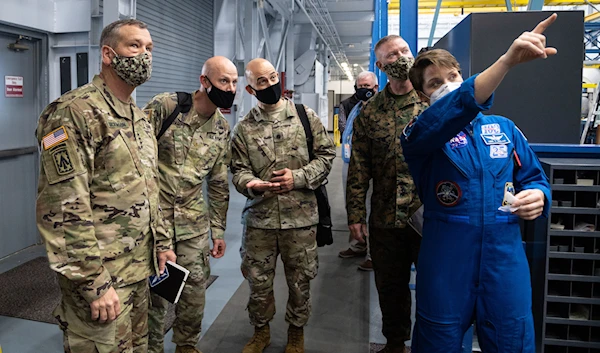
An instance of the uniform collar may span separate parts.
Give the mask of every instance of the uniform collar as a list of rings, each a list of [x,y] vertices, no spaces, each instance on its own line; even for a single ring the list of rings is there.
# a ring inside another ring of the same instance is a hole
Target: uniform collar
[[[218,106],[215,111],[211,116],[202,126],[198,127],[197,126],[200,119],[200,114],[193,107],[188,114],[182,114],[180,120],[191,128],[193,129],[200,128],[200,131],[205,132],[216,132],[219,118],[224,118]],[[198,91],[195,91],[192,95],[192,101],[198,92]]]
[[[125,103],[121,101],[117,98],[99,75],[95,75],[93,79],[92,83],[98,90],[105,99],[105,100],[116,113],[119,117],[129,119],[133,115],[135,121],[143,118],[140,114],[129,113],[132,103],[135,107],[135,104],[132,98],[130,103]]]
[[[258,122],[260,122],[264,120],[268,121],[268,113],[261,109],[258,106],[254,106],[250,112],[251,116]],[[293,116],[297,116],[296,110],[294,106],[290,100],[286,98],[282,98],[285,102],[285,106],[283,110],[283,111],[287,117]]]
[[[205,124],[200,127],[200,131],[210,133],[217,133],[219,129],[219,127],[223,127],[222,126],[220,122],[225,118],[218,107],[215,112],[211,117]]]

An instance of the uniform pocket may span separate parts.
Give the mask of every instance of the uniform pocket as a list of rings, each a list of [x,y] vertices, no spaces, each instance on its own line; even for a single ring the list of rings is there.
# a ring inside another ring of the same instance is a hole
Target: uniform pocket
[[[255,149],[250,147],[249,153],[250,159],[253,169],[259,173],[260,176],[266,167],[276,162],[276,157],[275,153],[266,143],[263,138],[254,138],[255,143],[259,146]],[[269,178],[272,176],[268,176]]]
[[[108,145],[105,154],[105,166],[108,179],[114,191],[119,191],[140,179],[141,175],[136,166],[131,148],[128,143],[128,139],[121,129],[119,132]]]
[[[129,314],[127,313],[121,313],[117,319],[109,323],[99,323],[101,322],[91,320],[91,314],[89,309],[86,310],[69,305],[61,304],[54,312],[62,327],[72,332],[76,335],[99,344],[111,345],[115,346],[117,321],[121,318]]]
[[[317,276],[318,272],[318,258],[317,245],[316,240],[313,245],[305,245],[306,263],[305,269],[305,273],[308,278],[313,279]]]

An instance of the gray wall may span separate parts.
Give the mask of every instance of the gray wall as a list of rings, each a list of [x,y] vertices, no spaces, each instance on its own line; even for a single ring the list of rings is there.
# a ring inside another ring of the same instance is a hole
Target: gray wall
[[[507,76],[496,92],[493,108],[487,113],[506,116],[515,122],[527,137],[530,143],[579,143],[580,127],[582,67],[584,57],[583,34],[583,11],[559,11],[557,20],[545,33],[548,45],[558,48],[558,55],[545,60],[539,60],[515,67]],[[499,58],[522,32],[532,30],[537,23],[549,16],[553,12],[512,12],[510,13],[476,13],[468,16],[437,43],[435,47],[449,50],[459,61],[465,78],[484,70]]]
[[[137,19],[147,22],[154,44],[152,78],[136,90],[136,102],[139,106],[143,106],[155,95],[163,92],[186,91],[191,92],[199,88],[199,78],[202,66],[206,59],[213,56],[214,34],[213,27],[213,0],[181,0],[174,2],[167,2],[163,0],[137,0]]]
[[[32,32],[0,25],[0,77],[4,91],[4,76],[23,76],[23,98],[7,98],[4,92],[0,93],[0,258],[16,252],[39,242],[35,221],[36,182],[38,173],[37,143],[34,134],[41,105],[46,103],[45,75],[41,63],[47,58],[42,52],[46,43],[37,37],[25,42],[30,49],[23,52],[15,52],[7,49],[7,45],[14,42],[17,37],[16,33],[34,36]]]

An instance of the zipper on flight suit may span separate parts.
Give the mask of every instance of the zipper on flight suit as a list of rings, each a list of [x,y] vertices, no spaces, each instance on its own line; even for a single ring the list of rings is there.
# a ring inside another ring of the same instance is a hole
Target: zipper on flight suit
[[[485,203],[483,199],[483,195],[485,195],[484,175],[483,170],[483,165],[480,153],[479,155],[476,141],[474,137],[474,133],[473,122],[471,122],[469,126],[469,133],[473,139],[473,145],[479,166],[478,176],[480,181],[480,185],[482,198],[482,204],[483,210],[480,215],[481,223],[481,228],[482,232],[480,253],[478,277],[475,284],[476,291],[479,292],[481,284],[482,272],[483,266],[482,264],[484,251],[483,251],[485,236],[485,231],[486,231],[484,222],[485,220]]]

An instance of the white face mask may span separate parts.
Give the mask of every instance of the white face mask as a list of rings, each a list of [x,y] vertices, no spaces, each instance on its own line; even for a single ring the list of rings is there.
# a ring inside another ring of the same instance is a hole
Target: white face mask
[[[430,105],[431,105],[438,100],[447,94],[457,89],[461,86],[462,82],[448,82],[439,87],[438,89],[431,94],[430,99]]]

